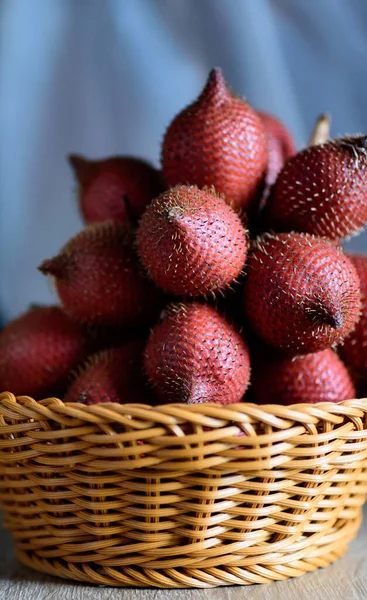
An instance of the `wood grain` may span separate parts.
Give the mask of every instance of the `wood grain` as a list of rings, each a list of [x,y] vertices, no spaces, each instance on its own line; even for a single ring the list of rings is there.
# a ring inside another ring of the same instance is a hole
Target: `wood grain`
[[[116,589],[112,588],[80,585],[38,574],[20,565],[14,557],[11,539],[8,533],[0,531],[0,600],[245,600],[365,600],[367,596],[367,509],[364,510],[364,522],[357,538],[351,545],[348,553],[333,565],[296,579],[264,585],[258,585],[242,587],[227,587],[210,590],[150,590]]]

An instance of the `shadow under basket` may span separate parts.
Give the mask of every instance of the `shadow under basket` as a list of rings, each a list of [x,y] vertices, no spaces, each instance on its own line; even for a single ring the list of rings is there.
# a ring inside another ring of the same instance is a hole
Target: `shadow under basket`
[[[10,392],[0,395],[0,504],[5,514],[5,527],[12,531],[18,558],[24,564],[38,571],[83,582],[117,586],[173,588],[263,583],[295,577],[327,565],[342,555],[358,531],[367,490],[367,400],[350,400],[339,404],[295,405],[290,407],[244,403],[227,406],[208,404],[190,406],[175,404],[160,406],[103,404],[91,406],[64,403],[54,397],[38,402],[28,397],[15,398]]]

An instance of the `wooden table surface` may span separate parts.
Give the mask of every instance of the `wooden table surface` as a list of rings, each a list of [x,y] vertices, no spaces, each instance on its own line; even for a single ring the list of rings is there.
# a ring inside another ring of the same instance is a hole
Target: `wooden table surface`
[[[10,534],[0,531],[0,600],[289,600],[367,600],[367,510],[366,508],[364,522],[357,538],[351,545],[348,553],[331,566],[298,578],[266,585],[254,585],[242,587],[224,587],[211,590],[142,590],[88,586],[46,576],[36,573],[18,563],[14,556]]]

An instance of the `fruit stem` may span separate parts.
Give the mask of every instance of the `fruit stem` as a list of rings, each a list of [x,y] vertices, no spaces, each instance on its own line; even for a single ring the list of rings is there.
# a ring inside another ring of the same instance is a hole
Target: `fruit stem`
[[[311,146],[322,144],[327,142],[330,137],[331,117],[329,113],[322,113],[317,119],[312,132],[308,145]]]

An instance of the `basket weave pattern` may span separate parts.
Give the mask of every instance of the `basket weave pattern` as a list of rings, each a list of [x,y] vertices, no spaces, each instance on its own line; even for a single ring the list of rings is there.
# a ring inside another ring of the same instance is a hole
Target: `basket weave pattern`
[[[292,407],[255,405],[244,403],[224,407],[211,404],[189,406],[174,404],[153,408],[143,405],[102,404],[91,406],[64,403],[54,398],[38,402],[26,397],[16,398],[10,393],[0,394],[0,504],[5,513],[5,526],[13,532],[18,557],[24,563],[42,572],[86,582],[121,586],[198,587],[269,582],[299,575],[327,565],[344,553],[357,531],[361,520],[361,508],[367,493],[367,400],[352,400],[337,404],[300,405]]]

